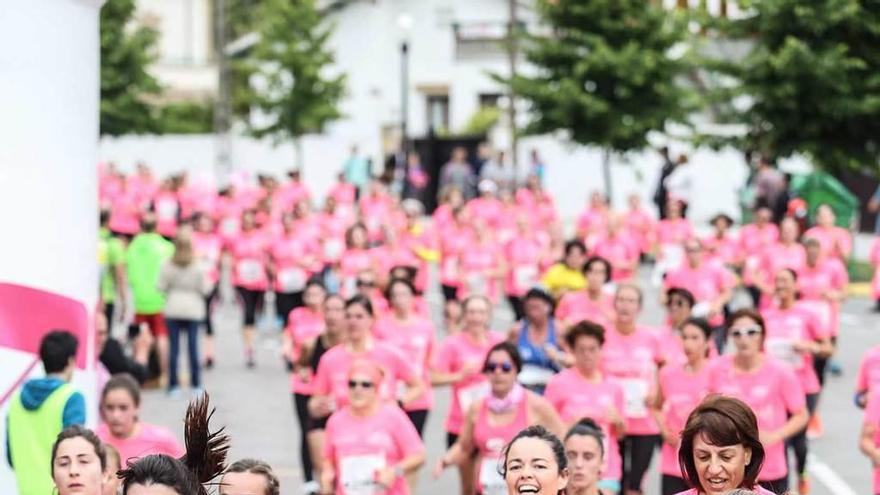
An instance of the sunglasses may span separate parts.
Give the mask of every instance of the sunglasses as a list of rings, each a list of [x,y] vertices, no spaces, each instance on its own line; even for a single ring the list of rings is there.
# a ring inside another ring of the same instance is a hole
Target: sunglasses
[[[372,382],[368,381],[348,380],[348,388],[351,389],[359,388],[366,389],[372,389],[374,385]]]
[[[359,280],[356,282],[356,286],[361,287],[371,287],[375,286],[375,282],[373,281]]]
[[[740,338],[744,336],[753,337],[761,334],[762,330],[758,327],[748,327],[746,328],[730,330],[731,337],[736,338]]]
[[[500,368],[502,372],[507,373],[511,372],[513,369],[513,364],[506,362],[502,363],[488,362],[484,368],[484,372],[489,373],[494,373]]]

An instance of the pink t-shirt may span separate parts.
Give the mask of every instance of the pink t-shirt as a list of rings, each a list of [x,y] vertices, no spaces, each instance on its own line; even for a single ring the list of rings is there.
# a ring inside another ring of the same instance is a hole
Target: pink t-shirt
[[[137,196],[130,191],[126,190],[117,196],[114,200],[111,206],[111,213],[109,221],[109,227],[111,231],[119,233],[132,235],[138,233],[140,229],[140,217],[143,210],[143,205]]]
[[[679,437],[686,423],[688,416],[699,403],[704,399],[708,392],[708,365],[704,366],[700,371],[695,373],[687,369],[685,365],[666,365],[659,371],[659,385],[663,400],[662,414],[665,428],[673,434]],[[664,442],[661,451],[661,473],[678,477],[682,477],[681,471],[678,460],[678,449]]]
[[[672,288],[684,288],[690,292],[698,303],[711,304],[726,290],[735,284],[735,278],[726,268],[705,264],[695,269],[686,264],[678,269],[668,273],[663,282],[663,286],[665,290]],[[723,324],[723,315],[719,314],[711,319],[710,323],[715,326]]]
[[[173,237],[176,233],[178,216],[180,213],[180,204],[177,195],[173,192],[160,190],[153,200],[153,208],[156,214],[157,230],[161,235],[168,237]]]
[[[762,228],[755,224],[748,224],[742,227],[739,232],[739,242],[740,258],[743,259],[753,256],[760,256],[767,247],[777,242],[779,235],[778,227],[774,224],[767,223]]]
[[[719,238],[714,234],[704,237],[701,241],[704,247],[707,251],[706,255],[707,260],[712,259],[719,260],[721,264],[732,265],[738,261],[738,246],[739,242],[737,237],[728,232],[724,237]]]
[[[852,238],[849,231],[845,228],[834,226],[825,228],[824,227],[814,226],[804,233],[804,239],[816,239],[819,243],[822,257],[837,257],[848,258],[852,252]]]
[[[815,267],[803,266],[799,272],[797,282],[802,304],[806,305],[817,314],[830,335],[835,336],[839,335],[839,317],[840,307],[839,302],[831,302],[824,298],[823,293],[828,289],[845,290],[849,282],[849,278],[846,268],[841,260],[832,256],[819,261]]]
[[[857,376],[856,387],[857,392],[872,392],[880,389],[880,345],[868,349],[862,357]]]
[[[742,400],[751,407],[757,418],[759,430],[769,432],[776,431],[786,423],[789,415],[798,413],[806,407],[805,394],[796,375],[786,364],[778,362],[773,357],[765,356],[763,365],[756,371],[748,374],[735,371],[733,364],[733,355],[726,355],[714,360],[709,369],[709,391],[731,396]],[[769,481],[780,479],[789,473],[785,455],[785,442],[780,441],[772,445],[764,445],[766,458],[758,480]]]
[[[357,417],[346,407],[332,414],[328,420],[325,432],[324,456],[332,462],[336,475],[337,494],[362,493],[389,495],[407,495],[409,492],[405,478],[398,478],[388,490],[382,491],[374,484],[375,472],[380,469],[393,466],[407,457],[423,452],[425,447],[415,428],[401,409],[393,404],[383,404],[376,413],[369,417]]]
[[[694,236],[693,230],[690,222],[686,219],[665,219],[658,222],[656,226],[656,231],[655,235],[657,244],[661,246],[668,245],[680,245]]]
[[[797,274],[806,264],[806,252],[804,248],[801,244],[796,243],[786,246],[781,243],[775,243],[764,250],[759,269],[760,277],[763,282],[772,286],[776,275],[779,271],[785,268],[794,270]]]
[[[488,242],[471,244],[462,251],[460,257],[460,271],[459,275],[460,285],[457,296],[461,299],[473,294],[482,294],[490,298],[493,302],[497,302],[499,294],[498,279],[490,273],[497,270],[502,260],[503,254],[502,248],[493,242]]]
[[[610,262],[612,266],[612,280],[617,281],[626,280],[632,277],[633,271],[630,267],[638,261],[640,252],[636,241],[623,232],[615,237],[601,236],[592,249],[592,254],[603,258]]]
[[[880,446],[880,395],[874,394],[868,401],[863,420],[864,424],[873,426],[875,429],[873,440],[874,446]],[[880,493],[880,467],[873,467],[873,489],[872,493],[876,494]]]
[[[159,426],[139,422],[136,428],[136,434],[126,439],[120,439],[113,436],[106,424],[102,423],[98,426],[96,433],[101,440],[117,449],[120,455],[122,467],[126,467],[129,461],[134,461],[145,456],[155,454],[164,454],[176,458],[181,457],[185,452],[183,447],[173,434],[168,430]]]
[[[275,271],[274,290],[279,293],[295,293],[303,291],[310,276],[321,268],[317,263],[319,252],[318,244],[315,240],[298,234],[296,230],[290,234],[276,238],[272,243],[269,251],[274,263]]]
[[[880,237],[877,237],[872,244],[869,256],[869,260],[874,268],[874,275],[872,279],[872,298],[876,300],[880,299]]]
[[[772,492],[758,485],[750,489],[758,495],[777,495]],[[702,494],[696,490],[698,489],[691,489],[675,494],[678,495],[700,495]]]
[[[536,285],[540,279],[540,263],[543,251],[541,243],[537,239],[516,237],[508,242],[504,249],[508,270],[505,279],[505,288],[506,294],[521,297],[530,289]]]
[[[473,235],[471,230],[465,227],[460,227],[453,224],[440,230],[440,250],[441,256],[439,270],[440,279],[442,284],[447,286],[456,287],[460,287],[461,264],[460,260],[462,253],[473,243]]]
[[[391,315],[377,321],[374,328],[376,338],[396,348],[419,372],[425,384],[430,384],[430,368],[433,354],[436,346],[435,330],[431,319],[415,315],[406,321],[401,321]],[[405,409],[409,411],[430,410],[433,406],[433,395],[431,387],[427,387],[425,392],[418,400],[406,405]]]
[[[603,234],[606,230],[608,213],[603,210],[598,210],[589,208],[581,213],[576,221],[576,229],[579,235],[583,236],[583,241],[590,250]]]
[[[622,416],[625,405],[624,390],[618,382],[606,377],[597,382],[586,380],[576,368],[569,368],[553,376],[548,383],[543,396],[555,407],[564,423],[571,424],[583,418],[592,418],[604,433],[605,464],[601,475],[603,479],[620,479],[622,466],[617,434],[612,427],[610,411],[614,410]]]
[[[653,241],[653,235],[655,219],[642,209],[628,209],[624,218],[624,227],[626,232],[635,242],[637,247],[641,253],[648,252]]]
[[[263,232],[255,230],[248,232],[243,232],[232,242],[231,249],[233,264],[233,284],[238,287],[242,287],[251,290],[264,291],[268,289],[266,238]]]
[[[602,366],[605,373],[619,382],[623,388],[625,396],[625,404],[622,414],[626,421],[626,434],[637,435],[651,435],[659,433],[658,427],[650,413],[646,400],[655,388],[658,365],[663,361],[662,349],[652,329],[639,326],[632,334],[624,335],[612,327],[606,328],[605,343],[602,349]]]
[[[300,357],[305,343],[317,337],[323,332],[325,327],[323,315],[305,306],[302,306],[291,311],[288,317],[288,323],[286,329],[292,344],[290,360],[295,363]],[[306,368],[308,376],[304,378],[297,372],[291,373],[291,392],[306,395],[310,395],[312,391],[311,383],[312,379],[310,368]]]
[[[340,182],[335,184],[331,189],[328,194],[336,200],[337,204],[346,205],[350,205],[354,204],[356,195],[356,188],[353,184]]]
[[[216,284],[219,280],[220,274],[220,264],[223,248],[223,242],[219,236],[213,233],[207,233],[195,231],[191,234],[191,240],[195,254],[198,258],[206,266],[208,278],[212,284]]]
[[[343,216],[338,214],[334,215],[325,213],[318,216],[317,224],[321,227],[321,236],[319,240],[321,247],[322,260],[326,263],[333,263],[340,260],[345,251],[345,234],[350,222]]]
[[[498,200],[494,198],[490,198],[478,197],[468,202],[466,207],[470,217],[473,220],[482,220],[486,225],[495,226],[502,209],[502,203]]]
[[[472,404],[488,395],[489,391],[489,384],[481,370],[489,349],[497,343],[505,340],[505,336],[499,333],[493,332],[488,333],[484,342],[477,342],[465,331],[445,337],[435,357],[434,367],[439,371],[445,373],[456,373],[467,367],[474,367],[477,371],[452,384],[452,398],[445,426],[447,433],[459,434],[463,424],[463,414]]]
[[[340,267],[342,278],[342,286],[340,290],[341,294],[345,297],[349,297],[353,295],[356,288],[357,274],[362,271],[373,267],[373,257],[370,251],[362,249],[353,248],[346,250],[340,261]]]
[[[602,293],[599,300],[595,301],[590,298],[587,290],[582,291],[568,292],[563,295],[556,309],[555,315],[557,319],[567,325],[573,325],[583,320],[588,320],[599,324],[607,328],[614,318],[613,300],[611,296]]]
[[[347,383],[349,370],[353,361],[359,358],[367,359],[381,366],[384,371],[384,380],[379,389],[380,396],[387,401],[394,401],[397,397],[398,383],[407,382],[417,378],[418,373],[409,362],[408,358],[402,355],[397,349],[386,343],[374,341],[366,352],[361,354],[356,354],[350,351],[346,345],[337,345],[327,351],[320,359],[316,373],[312,382],[312,395],[329,396],[335,401],[337,411],[348,402],[348,387]]]
[[[765,352],[791,367],[797,375],[805,393],[810,394],[817,393],[822,389],[813,366],[813,355],[809,353],[799,353],[793,349],[793,343],[797,341],[817,341],[828,337],[826,329],[822,328],[816,315],[802,306],[796,305],[784,311],[777,307],[771,307],[761,312],[765,321],[766,333],[764,345]]]

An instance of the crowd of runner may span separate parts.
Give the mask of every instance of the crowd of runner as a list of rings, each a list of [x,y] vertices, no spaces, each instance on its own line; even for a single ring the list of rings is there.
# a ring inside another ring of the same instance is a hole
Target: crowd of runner
[[[341,174],[318,209],[312,192],[296,171],[284,182],[262,176],[257,183],[238,182],[218,192],[190,182],[182,175],[157,181],[143,165],[129,177],[109,166],[100,169],[102,294],[105,312],[99,327],[134,316],[129,336],[136,353],[108,363],[106,338],[100,343],[106,368],[97,436],[126,459],[165,453],[169,459],[188,454],[165,430],[139,422],[140,385],[150,374],[145,350],[156,347],[159,381],[179,396],[178,359],[181,335],[187,333],[191,389],[201,396],[201,372],[223,357],[213,353],[211,314],[221,286],[229,280],[241,309],[243,365],[255,367],[254,336],[261,318],[274,313],[283,325],[283,356],[290,373],[290,391],[302,438],[300,454],[307,493],[417,493],[418,473],[426,463],[436,477],[446,468],[457,468],[462,494],[557,493],[551,480],[536,488],[511,479],[511,470],[531,462],[547,472],[569,470],[557,480],[568,493],[642,494],[645,472],[659,449],[663,495],[686,492],[713,494],[740,487],[807,494],[808,422],[812,434],[821,435],[818,409],[825,376],[840,333],[840,307],[849,286],[845,262],[853,251],[850,231],[836,226],[833,209],[822,204],[811,227],[790,216],[774,224],[770,207],[759,203],[752,222],[735,229],[731,217],[716,215],[707,236],[684,215],[683,203],[671,197],[658,220],[632,195],[625,211],[614,211],[601,193],[593,193],[569,236],[549,195],[534,175],[515,191],[483,179],[471,200],[454,185],[441,191],[439,207],[428,218],[418,200],[399,200],[378,180],[358,188]],[[856,402],[866,409],[861,450],[880,466],[880,370],[880,349],[869,349],[859,370]],[[660,327],[643,324],[640,266],[653,258],[652,282],[659,285],[666,318]],[[444,414],[448,451],[439,459],[428,459],[421,439],[428,414]],[[513,458],[515,439],[546,444],[548,454],[538,459]],[[444,300],[442,322],[434,322],[425,295],[438,285]],[[512,328],[492,328],[493,312],[507,305],[516,318]],[[451,405],[445,412],[435,408],[434,389],[451,387]],[[872,247],[872,263],[880,266],[880,240]],[[786,451],[792,451],[796,470],[790,474]],[[746,305],[734,300],[738,290],[748,295]],[[875,278],[873,297],[880,300],[880,278]],[[876,470],[874,492],[880,494],[880,470]],[[198,344],[202,326],[207,335],[203,349]],[[14,444],[10,459],[17,468]]]

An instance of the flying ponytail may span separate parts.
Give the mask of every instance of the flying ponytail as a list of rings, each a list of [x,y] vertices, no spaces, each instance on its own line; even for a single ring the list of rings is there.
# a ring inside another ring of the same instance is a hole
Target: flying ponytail
[[[187,409],[184,429],[186,452],[179,460],[163,454],[148,455],[130,464],[128,468],[117,471],[117,475],[122,481],[123,495],[127,494],[131,485],[164,485],[182,495],[208,495],[204,485],[209,483],[224,471],[226,458],[229,447],[229,439],[222,428],[214,432],[209,431],[209,422],[215,410],[209,411],[209,398],[207,394],[189,404]]]

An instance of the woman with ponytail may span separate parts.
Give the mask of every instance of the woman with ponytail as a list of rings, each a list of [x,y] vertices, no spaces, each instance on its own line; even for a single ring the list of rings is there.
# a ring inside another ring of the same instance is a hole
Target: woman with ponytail
[[[185,424],[185,435],[186,452],[184,456],[178,459],[162,454],[151,455],[141,458],[116,474],[122,479],[122,495],[209,495],[204,485],[220,475],[225,470],[225,462],[229,446],[229,439],[222,429],[212,432],[208,429],[213,410],[209,411],[209,400],[206,394],[190,404],[187,410]]]

